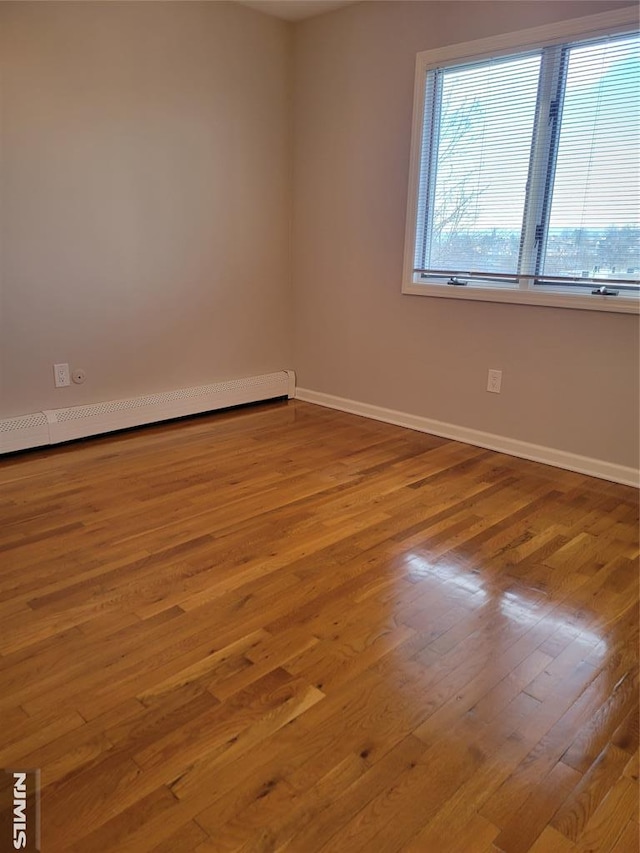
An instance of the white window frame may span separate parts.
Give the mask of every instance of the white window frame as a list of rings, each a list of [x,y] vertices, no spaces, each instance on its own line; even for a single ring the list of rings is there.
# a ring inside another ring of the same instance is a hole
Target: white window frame
[[[417,53],[414,92],[413,116],[402,288],[402,294],[455,299],[489,301],[623,313],[640,313],[640,296],[621,292],[617,297],[570,292],[566,287],[525,290],[493,284],[468,283],[463,287],[447,286],[447,278],[431,283],[416,283],[414,275],[414,254],[417,226],[419,181],[420,177],[425,100],[425,82],[428,71],[442,65],[476,61],[578,40],[616,35],[639,30],[638,9],[627,7],[622,9],[478,40]]]

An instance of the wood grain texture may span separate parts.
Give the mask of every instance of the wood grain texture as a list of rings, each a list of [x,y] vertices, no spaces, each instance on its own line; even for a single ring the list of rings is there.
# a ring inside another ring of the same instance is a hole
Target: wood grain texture
[[[339,851],[453,853],[638,850],[638,495],[629,488],[293,400],[212,415],[4,458],[0,463],[0,765],[42,770],[42,840],[45,853],[200,851]]]

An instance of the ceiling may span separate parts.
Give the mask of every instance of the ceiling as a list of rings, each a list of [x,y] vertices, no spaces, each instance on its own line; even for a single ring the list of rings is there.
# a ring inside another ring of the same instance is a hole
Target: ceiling
[[[317,15],[358,2],[358,0],[236,0],[247,6],[273,16],[290,21],[297,21]]]

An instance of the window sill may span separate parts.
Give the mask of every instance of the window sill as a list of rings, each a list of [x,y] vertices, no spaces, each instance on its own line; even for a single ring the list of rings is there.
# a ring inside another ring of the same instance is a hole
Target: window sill
[[[614,313],[640,314],[640,301],[639,297],[586,295],[561,292],[518,290],[514,288],[506,288],[474,287],[469,285],[455,286],[444,284],[426,284],[404,283],[402,290],[402,294],[452,299],[495,302],[586,310],[591,310]]]

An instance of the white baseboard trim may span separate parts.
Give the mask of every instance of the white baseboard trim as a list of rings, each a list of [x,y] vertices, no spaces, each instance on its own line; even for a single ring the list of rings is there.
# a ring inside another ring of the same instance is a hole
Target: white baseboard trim
[[[273,373],[120,400],[108,401],[62,409],[50,410],[0,420],[0,454],[82,438],[162,421],[280,397],[293,397],[295,393],[295,375],[293,371],[284,370]]]
[[[303,388],[297,388],[295,397],[300,400],[354,414],[496,451],[510,455],[638,488],[640,484],[640,471],[617,464],[502,436],[406,413]]]

